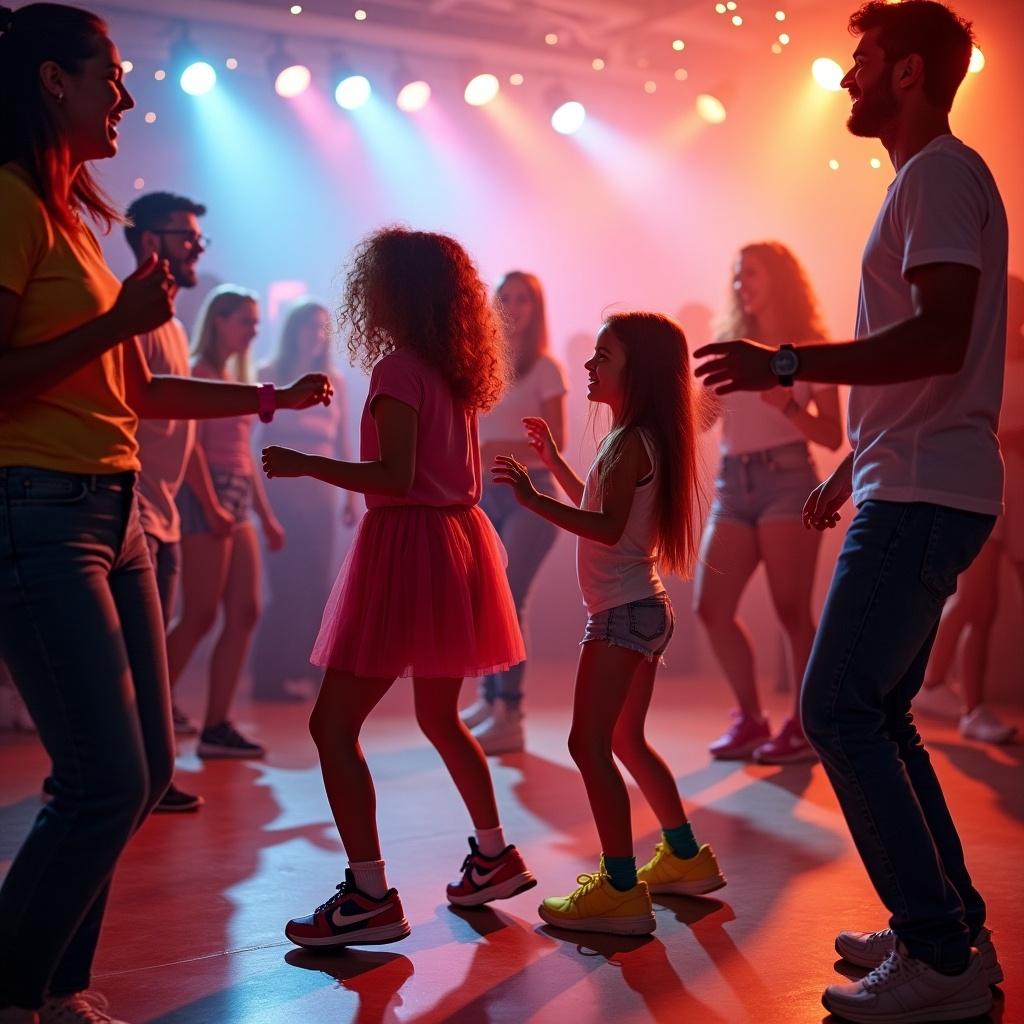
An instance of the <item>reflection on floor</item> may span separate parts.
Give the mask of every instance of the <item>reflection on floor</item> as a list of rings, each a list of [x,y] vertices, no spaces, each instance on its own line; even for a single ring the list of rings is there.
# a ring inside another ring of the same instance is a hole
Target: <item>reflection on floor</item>
[[[565,751],[571,670],[561,666],[533,667],[527,752],[493,762],[506,831],[523,849],[541,885],[493,910],[454,911],[443,901],[444,884],[458,872],[470,826],[436,755],[414,728],[407,688],[396,686],[371,721],[364,743],[378,784],[381,829],[392,882],[399,886],[414,934],[399,945],[316,955],[291,947],[280,930],[288,916],[308,912],[331,893],[344,863],[305,727],[305,706],[245,705],[239,716],[271,750],[266,763],[201,763],[187,741],[179,759],[178,784],[204,793],[208,804],[198,815],[154,817],[144,825],[121,864],[97,964],[95,986],[106,992],[117,1015],[135,1024],[282,1024],[294,1022],[526,1022],[657,1021],[702,1024],[820,1024],[820,989],[838,978],[832,939],[837,928],[883,928],[885,919],[861,868],[820,766],[767,767],[709,761],[704,747],[723,727],[727,702],[716,680],[668,675],[660,682],[649,733],[675,769],[699,839],[713,842],[730,884],[711,898],[666,898],[657,904],[658,931],[644,939],[575,936],[542,926],[534,913],[538,896],[569,891],[578,872],[594,869],[598,850],[581,783]],[[1022,899],[1018,856],[1024,839],[1024,747],[992,748],[961,741],[951,724],[927,720],[922,725],[963,835],[976,881],[987,898],[1007,981],[990,1021],[1024,1021],[1024,934],[1012,914]],[[32,738],[0,737],[0,869],[4,868],[37,809],[46,759]],[[634,821],[641,861],[657,839],[657,823],[636,792]]]

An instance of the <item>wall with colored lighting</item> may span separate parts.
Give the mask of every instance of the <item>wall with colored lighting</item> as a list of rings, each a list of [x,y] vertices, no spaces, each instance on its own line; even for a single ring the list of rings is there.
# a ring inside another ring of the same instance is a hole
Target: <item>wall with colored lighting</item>
[[[433,89],[427,106],[411,115],[395,107],[394,59],[347,45],[344,64],[369,79],[375,92],[359,110],[339,110],[323,59],[308,90],[291,100],[276,96],[263,53],[246,53],[224,27],[189,24],[191,41],[204,46],[220,78],[206,96],[185,96],[167,65],[167,41],[150,38],[142,15],[99,5],[124,56],[135,64],[127,79],[139,106],[124,119],[120,156],[99,170],[116,201],[127,204],[140,192],[167,188],[208,204],[203,229],[214,241],[203,261],[204,284],[233,280],[271,299],[257,345],[262,355],[273,348],[277,298],[303,288],[334,300],[346,255],[357,240],[382,223],[397,222],[454,233],[470,248],[489,282],[513,267],[535,271],[546,284],[554,348],[572,361],[569,378],[583,391],[578,332],[593,332],[607,309],[647,306],[675,313],[689,303],[684,325],[696,342],[710,330],[698,307],[721,308],[736,247],[755,239],[776,238],[789,244],[807,265],[835,337],[848,337],[852,329],[861,248],[893,172],[878,141],[855,139],[845,131],[849,97],[823,89],[810,75],[813,60],[829,56],[845,68],[855,43],[844,27],[852,3],[830,1],[802,7],[782,25],[756,27],[751,17],[734,31],[750,33],[727,61],[702,60],[699,41],[689,40],[678,61],[690,74],[641,77],[634,86],[586,67],[560,81],[557,101],[550,83],[528,73],[518,87],[508,82],[516,67],[495,68],[502,90],[493,104],[470,108],[461,97],[468,71],[431,55],[401,55]],[[956,7],[973,20],[987,63],[982,73],[968,75],[954,112],[953,129],[987,158],[1003,191],[1011,226],[1011,269],[1024,275],[1024,151],[1019,126],[1024,86],[1019,70],[1024,37],[1021,18],[1002,0],[961,0]],[[582,617],[571,591],[571,544],[564,542],[545,569],[534,605],[534,650],[542,656],[572,658]],[[744,606],[757,631],[764,674],[777,672],[777,636],[758,580]],[[707,664],[702,638],[686,615],[672,657],[677,666]],[[570,98],[586,104],[586,119],[575,135],[559,135],[548,121],[556,104]],[[700,94],[717,96],[727,114],[722,124],[710,124],[696,112]],[[112,236],[104,244],[114,269],[125,275],[132,264],[122,239]],[[825,588],[840,537],[830,533],[823,548],[817,591]],[[1022,616],[1020,600],[1008,588],[998,651],[1008,653],[1007,616]],[[1010,695],[1012,657],[992,659],[998,692]],[[348,376],[357,413],[364,382],[354,370]],[[188,321],[202,295],[182,295],[182,315]],[[289,54],[307,60],[298,34],[286,41]],[[588,450],[576,437],[569,450],[583,463]],[[824,470],[836,461],[828,452],[818,460]],[[673,588],[680,602],[689,598],[682,584]]]

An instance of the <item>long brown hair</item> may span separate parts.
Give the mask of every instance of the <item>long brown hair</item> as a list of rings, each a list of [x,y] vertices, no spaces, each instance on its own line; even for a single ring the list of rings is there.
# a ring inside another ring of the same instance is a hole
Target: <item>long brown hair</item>
[[[288,309],[281,330],[277,348],[269,367],[269,371],[274,380],[289,381],[307,372],[321,372],[328,373],[332,372],[330,344],[325,344],[321,354],[312,365],[302,364],[297,336],[308,324],[317,313],[324,313],[330,316],[329,312],[323,304],[314,298],[307,296],[295,301]]]
[[[501,326],[487,291],[468,253],[454,238],[441,234],[414,231],[401,227],[388,227],[371,234],[358,245],[347,276],[344,298],[337,312],[338,327],[349,336],[347,342],[353,364],[358,360],[367,371],[383,356],[399,348],[411,350],[440,373],[456,396],[471,410],[484,412],[498,402],[507,383],[507,365]]]
[[[814,292],[804,268],[791,250],[779,241],[763,241],[747,244],[740,249],[738,257],[753,256],[762,264],[769,279],[771,299],[776,308],[779,328],[786,337],[803,340],[824,340],[827,335]],[[759,339],[760,331],[756,318],[745,314],[737,290],[730,285],[725,314],[718,323],[717,337],[730,339],[744,337]]]
[[[685,334],[677,321],[660,313],[639,311],[612,314],[604,324],[625,349],[626,359],[623,383],[626,394],[621,417],[600,447],[598,484],[603,487],[613,467],[621,459],[627,437],[643,428],[654,442],[658,462],[657,521],[656,532],[659,565],[665,570],[689,579],[696,556],[706,495],[698,463],[695,388]]]
[[[529,324],[523,333],[518,350],[513,354],[514,372],[517,378],[522,377],[530,371],[541,355],[547,351],[549,340],[544,292],[539,277],[526,271],[513,270],[505,274],[495,289],[495,301],[500,311],[501,305],[499,295],[502,289],[509,283],[517,283],[523,285],[530,294],[532,302],[532,314]]]
[[[72,75],[79,72],[83,63],[96,54],[98,44],[107,36],[107,24],[92,12],[62,4],[34,3],[13,11],[0,7],[0,99],[0,164],[15,161],[26,169],[50,216],[69,231],[75,227],[74,211],[84,211],[108,231],[114,222],[122,223],[124,219],[94,179],[86,164],[71,173],[69,149],[40,86],[39,67],[51,60]]]

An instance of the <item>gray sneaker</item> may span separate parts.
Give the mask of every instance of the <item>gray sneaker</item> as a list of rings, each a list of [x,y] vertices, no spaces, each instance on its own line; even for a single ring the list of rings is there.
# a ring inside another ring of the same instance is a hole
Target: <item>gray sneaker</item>
[[[842,931],[838,934],[835,941],[835,948],[840,957],[855,965],[867,968],[877,968],[891,955],[895,947],[895,936],[890,928],[881,931],[869,932]],[[992,932],[983,926],[974,942],[980,956],[986,980],[989,985],[1001,984],[1005,977],[992,940]]]
[[[887,959],[858,982],[829,986],[822,995],[822,1003],[828,1011],[845,1020],[861,1024],[880,1022],[887,1024],[909,1024],[913,1022],[952,1021],[968,1020],[985,1013],[992,1007],[993,996],[984,974],[980,955],[972,949],[968,966],[958,975],[945,975],[923,961],[910,958],[900,944]]]

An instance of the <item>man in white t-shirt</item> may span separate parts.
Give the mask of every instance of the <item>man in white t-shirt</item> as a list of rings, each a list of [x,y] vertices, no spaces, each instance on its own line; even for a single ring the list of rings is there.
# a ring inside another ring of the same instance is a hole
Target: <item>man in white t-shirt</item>
[[[772,349],[744,339],[705,346],[694,355],[713,357],[696,371],[716,391],[762,390],[800,380],[850,384],[849,435],[854,450],[806,502],[805,523],[818,530],[834,526],[850,494],[858,507],[839,558],[802,688],[803,728],[821,757],[869,876],[892,918],[883,932],[841,932],[835,944],[840,956],[873,970],[856,984],[828,986],[822,999],[828,1010],[849,1021],[963,1020],[986,1012],[1002,974],[985,920],[985,906],[968,873],[959,837],[909,708],[920,687],[944,603],[985,542],[1002,507],[1003,470],[996,433],[1002,391],[1006,316],[1007,222],[999,192],[982,158],[950,134],[948,113],[973,51],[971,26],[935,0],[874,1],[854,13],[849,28],[860,37],[844,83],[853,103],[848,125],[854,135],[881,138],[897,171],[864,250],[855,342]]]

